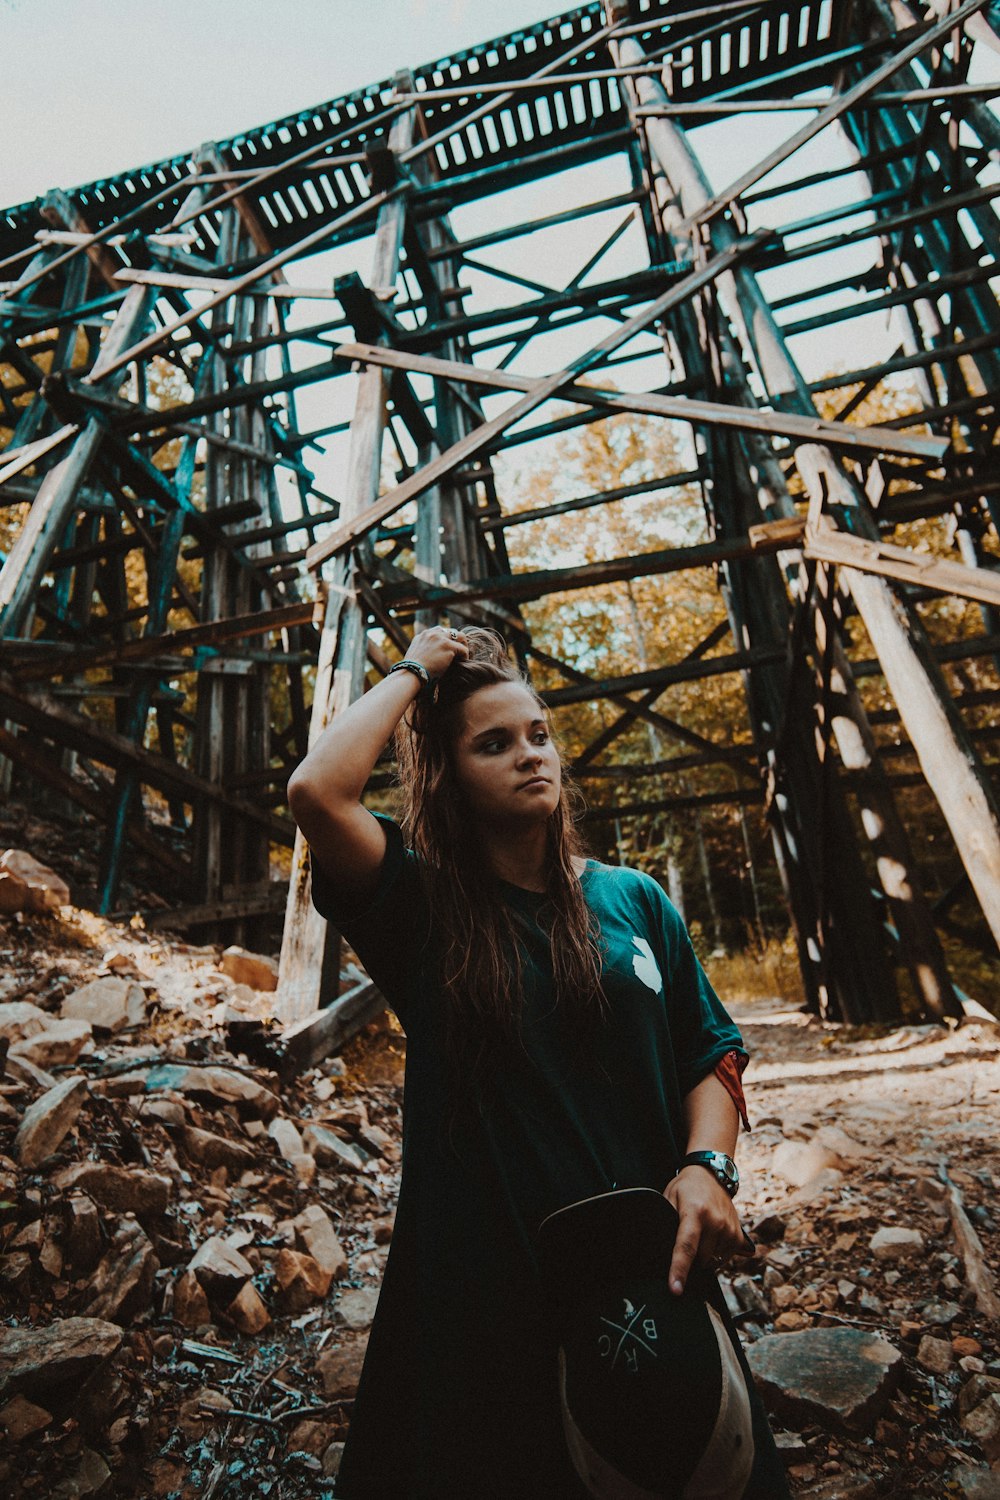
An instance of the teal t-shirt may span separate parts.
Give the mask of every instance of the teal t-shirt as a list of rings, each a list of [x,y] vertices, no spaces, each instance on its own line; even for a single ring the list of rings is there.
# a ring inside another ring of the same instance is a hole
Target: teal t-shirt
[[[539,920],[545,897],[502,882],[499,895],[516,912],[525,963],[521,1045],[499,1047],[471,1104],[451,1083],[431,931],[418,862],[393,821],[383,818],[388,847],[374,898],[363,912],[339,908],[324,870],[313,865],[313,900],[344,934],[400,1020],[407,1037],[401,1187],[395,1229],[337,1491],[346,1497],[538,1497],[579,1496],[564,1456],[551,1345],[534,1247],[537,1226],[555,1208],[618,1187],[666,1188],[684,1152],[683,1098],[741,1039],[697,961],[681,918],[652,877],[589,860],[581,880],[587,904],[599,923],[608,1017],[581,1046],[579,1022],[554,999],[549,938]]]

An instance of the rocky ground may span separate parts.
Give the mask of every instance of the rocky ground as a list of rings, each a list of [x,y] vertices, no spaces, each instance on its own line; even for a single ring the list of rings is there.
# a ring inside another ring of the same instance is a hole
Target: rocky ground
[[[57,903],[27,865],[0,861],[0,907],[26,899],[42,909],[0,915],[0,1487],[10,1497],[281,1497],[329,1496],[392,1229],[398,1174],[404,1040],[388,1021],[373,1024],[338,1057],[290,1083],[230,1050],[228,1023],[268,1015],[274,964],[170,940]],[[755,1057],[747,1080],[754,1130],[741,1141],[744,1216],[761,1243],[757,1258],[727,1277],[727,1292],[780,1435],[795,1493],[836,1500],[871,1497],[1000,1496],[1000,1327],[993,1279],[1000,1274],[995,1195],[1000,1178],[1000,1025],[982,1018],[953,1030],[908,1027],[865,1034],[818,1024],[776,998],[733,1005]]]

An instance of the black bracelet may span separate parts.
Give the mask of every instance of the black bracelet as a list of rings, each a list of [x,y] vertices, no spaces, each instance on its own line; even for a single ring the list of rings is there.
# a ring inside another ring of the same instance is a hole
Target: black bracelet
[[[422,690],[429,690],[431,686],[431,677],[426,667],[418,661],[404,658],[392,666],[387,675],[403,670],[410,672],[419,679],[422,685]]]

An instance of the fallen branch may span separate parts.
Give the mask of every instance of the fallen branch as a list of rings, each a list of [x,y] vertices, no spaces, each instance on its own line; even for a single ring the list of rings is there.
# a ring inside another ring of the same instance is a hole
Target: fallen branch
[[[956,1243],[964,1264],[966,1281],[975,1293],[977,1309],[985,1316],[1000,1322],[1000,1303],[992,1274],[986,1261],[981,1240],[965,1210],[961,1193],[949,1175],[947,1162],[943,1157],[939,1163],[938,1176],[947,1189],[952,1225]]]

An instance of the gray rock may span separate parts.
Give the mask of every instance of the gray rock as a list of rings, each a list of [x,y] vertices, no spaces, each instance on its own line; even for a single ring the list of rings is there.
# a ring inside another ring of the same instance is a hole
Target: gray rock
[[[838,1167],[840,1159],[836,1152],[818,1143],[785,1140],[780,1143],[773,1153],[770,1164],[772,1172],[781,1177],[794,1187],[801,1188],[825,1169]]]
[[[349,1289],[341,1292],[337,1299],[333,1312],[334,1320],[340,1325],[355,1331],[361,1331],[370,1327],[375,1314],[379,1295],[378,1288]]]
[[[84,1500],[84,1497],[105,1495],[111,1479],[111,1472],[104,1458],[91,1449],[83,1448],[72,1471],[49,1491],[49,1500]]]
[[[191,1096],[209,1105],[236,1104],[242,1114],[270,1120],[279,1112],[280,1102],[279,1097],[246,1075],[220,1066],[197,1067],[173,1063],[164,1063],[150,1069],[131,1071],[108,1081],[106,1092],[114,1097],[167,1090]]]
[[[13,1001],[0,1004],[0,1039],[5,1039],[12,1044],[42,1032],[51,1020],[48,1014],[35,1004],[27,1001]]]
[[[63,1192],[83,1191],[104,1208],[121,1213],[131,1212],[141,1219],[161,1217],[166,1211],[174,1189],[170,1178],[139,1167],[121,1167],[106,1163],[82,1162],[63,1169],[53,1179],[54,1185]]]
[[[367,1346],[367,1338],[347,1335],[343,1342],[326,1348],[316,1361],[316,1370],[322,1382],[324,1393],[331,1400],[353,1397],[357,1390]]]
[[[74,1125],[89,1091],[86,1079],[78,1075],[67,1078],[45,1093],[26,1110],[15,1138],[14,1150],[17,1158],[26,1169],[33,1170],[55,1152]]]
[[[967,1500],[1000,1500],[1000,1474],[987,1468],[971,1468],[960,1464],[949,1476],[949,1482],[955,1494]]]
[[[962,1387],[959,1394],[958,1406],[960,1418],[964,1416],[992,1393],[1000,1392],[1000,1378],[984,1373],[976,1373]]]
[[[980,1445],[991,1464],[1000,1459],[1000,1393],[992,1392],[962,1418],[961,1425]]]
[[[810,1500],[874,1500],[878,1493],[878,1486],[870,1477],[856,1470],[847,1470],[819,1481],[800,1492]]]
[[[149,1240],[137,1222],[125,1223],[115,1236],[111,1246],[98,1267],[92,1283],[96,1294],[85,1310],[87,1315],[126,1325],[150,1305],[155,1275],[160,1265]]]
[[[919,1310],[923,1321],[929,1326],[947,1327],[961,1315],[962,1309],[958,1303],[951,1301],[934,1301],[922,1305]]]
[[[896,1262],[910,1259],[925,1252],[925,1240],[920,1230],[905,1227],[887,1226],[876,1231],[869,1243],[869,1248],[876,1259],[883,1262]]]
[[[231,1139],[195,1127],[185,1126],[180,1135],[181,1148],[188,1158],[211,1169],[223,1166],[234,1173],[248,1170],[257,1160],[251,1148]]]
[[[347,1274],[348,1261],[329,1217],[319,1205],[309,1205],[293,1222],[297,1236],[303,1248],[331,1279],[338,1279]]]
[[[8,1057],[24,1060],[43,1070],[75,1063],[83,1050],[92,1041],[92,1030],[88,1022],[80,1020],[47,1018],[47,1024],[45,1029],[12,1045]]]
[[[61,1015],[65,1018],[87,1021],[95,1030],[113,1033],[130,1026],[142,1025],[146,1018],[146,998],[141,986],[124,978],[109,976],[95,979],[75,990],[65,999],[61,1007]]]
[[[253,1268],[245,1258],[222,1238],[215,1236],[204,1242],[192,1258],[188,1268],[212,1299],[228,1304],[236,1296],[245,1282],[253,1277]]]
[[[358,1148],[320,1125],[309,1124],[304,1131],[304,1141],[307,1148],[320,1165],[336,1167],[340,1169],[355,1172],[363,1171],[369,1159]]]
[[[936,1338],[930,1335],[925,1335],[921,1338],[917,1353],[917,1362],[924,1370],[937,1375],[945,1375],[951,1370],[954,1360],[950,1341]]]
[[[122,1331],[112,1323],[87,1317],[71,1317],[41,1329],[0,1327],[0,1399],[5,1400],[17,1393],[45,1397],[56,1387],[72,1382],[78,1384],[98,1366],[117,1352],[122,1343]]]
[[[747,1350],[747,1358],[768,1407],[795,1427],[817,1422],[855,1432],[867,1432],[884,1409],[899,1380],[902,1368],[902,1354],[889,1343],[869,1331],[845,1328],[820,1328],[764,1336]]]

